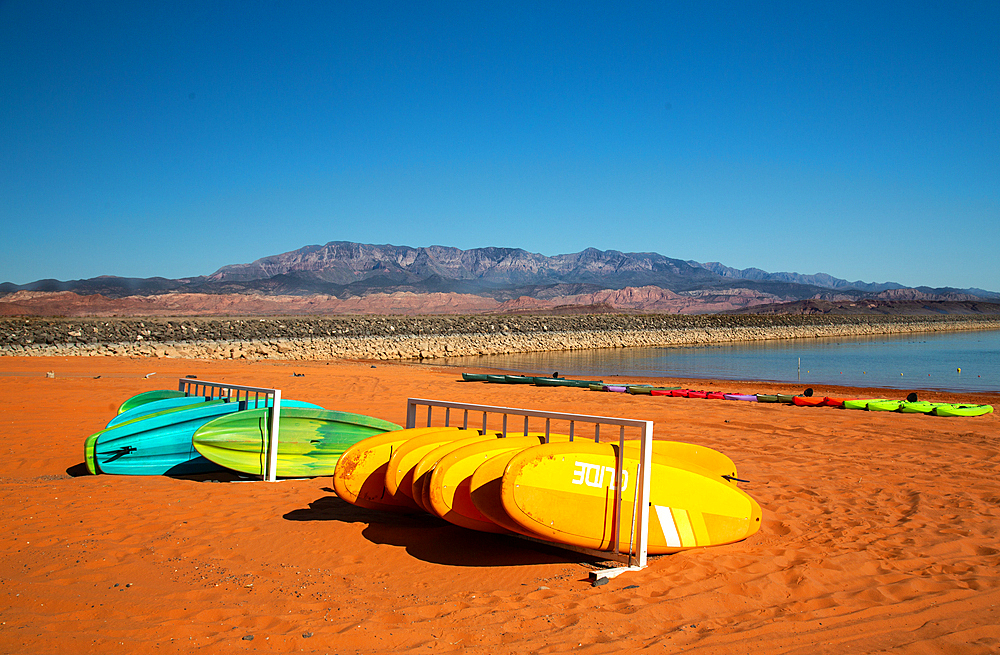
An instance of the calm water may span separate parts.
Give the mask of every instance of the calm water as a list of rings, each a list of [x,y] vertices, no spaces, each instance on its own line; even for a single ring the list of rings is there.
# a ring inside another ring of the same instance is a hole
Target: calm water
[[[566,376],[599,379],[614,375],[644,377],[671,377],[789,382],[806,386],[827,384],[905,389],[936,389],[958,391],[1000,391],[1000,331],[975,331],[954,333],[761,342],[682,348],[627,348],[511,355],[449,358],[434,363],[470,367],[484,367],[536,375],[557,372]]]

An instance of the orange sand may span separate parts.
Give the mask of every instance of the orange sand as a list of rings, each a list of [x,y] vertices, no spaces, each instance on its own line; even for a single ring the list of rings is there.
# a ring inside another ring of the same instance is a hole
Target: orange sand
[[[634,396],[573,389],[460,382],[455,369],[384,363],[244,363],[104,358],[0,358],[0,379],[4,384],[0,481],[5,529],[0,537],[0,653],[209,653],[556,652],[613,653],[624,651],[731,653],[996,653],[1000,648],[1000,465],[997,458],[1000,417],[946,418],[740,402]],[[408,396],[655,420],[655,436],[704,444],[731,455],[765,513],[761,532],[738,544],[651,558],[649,567],[593,588],[586,579],[594,563],[579,555],[506,537],[468,531],[428,518],[385,515],[352,507],[334,496],[330,479],[216,484],[187,478],[87,476],[82,463],[82,441],[105,424],[122,400],[140,391],[173,387],[187,373],[208,380],[282,388],[283,397],[312,401],[333,409],[364,413],[403,424]],[[691,386],[741,392],[790,391],[787,386],[700,381]],[[830,388],[816,393],[839,396],[898,397],[900,392]],[[1000,403],[1000,395],[927,394],[921,398]]]

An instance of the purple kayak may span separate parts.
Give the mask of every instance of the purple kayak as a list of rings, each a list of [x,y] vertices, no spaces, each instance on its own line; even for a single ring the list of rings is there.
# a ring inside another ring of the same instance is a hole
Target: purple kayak
[[[627,387],[623,385],[605,385],[604,388],[605,391],[610,392],[624,393],[627,391]]]
[[[727,400],[737,400],[753,402],[757,402],[757,396],[753,394],[725,394],[724,397]]]

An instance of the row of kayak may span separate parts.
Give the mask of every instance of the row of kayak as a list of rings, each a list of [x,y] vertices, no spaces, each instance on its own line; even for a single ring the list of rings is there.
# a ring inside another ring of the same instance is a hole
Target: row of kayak
[[[154,390],[128,398],[104,429],[87,437],[84,446],[85,463],[91,474],[144,475],[186,475],[228,470],[251,475],[264,475],[269,443],[271,403],[266,400],[237,401],[226,398],[190,396],[172,390]],[[373,417],[324,409],[316,404],[289,399],[282,399],[278,428],[277,475],[283,477],[303,477],[332,474],[339,458],[346,448],[374,434],[400,429],[399,425]]]
[[[834,407],[859,410],[925,414],[939,416],[979,416],[993,412],[993,407],[989,405],[958,403],[939,403],[926,401],[882,399],[864,399],[829,397],[809,395],[773,394],[743,394],[684,389],[654,389],[647,392],[651,395],[690,398],[719,399],[766,403],[781,403],[807,407]],[[643,393],[632,387],[609,385],[604,385],[601,391]]]
[[[462,527],[484,532],[522,535],[555,543],[610,551],[616,543],[617,516],[623,517],[617,538],[619,551],[628,552],[634,539],[629,528],[634,509],[639,451],[638,441],[626,441],[623,454],[617,445],[551,434],[547,443],[543,434],[508,435],[455,428],[430,427],[388,432],[360,442],[343,453],[333,475],[334,490],[342,500],[367,509],[412,513],[426,512]],[[737,486],[736,467],[730,458],[712,449],[679,442],[655,441],[653,446],[648,541],[648,553],[662,553],[734,542],[753,534],[760,528],[761,510],[757,502]],[[622,458],[621,510],[615,507],[615,476],[619,454]]]
[[[991,405],[965,403],[940,403],[910,400],[837,398],[799,394],[747,394],[686,389],[678,387],[661,387],[650,385],[624,384],[607,384],[602,381],[516,375],[462,373],[463,380],[508,384],[533,384],[537,386],[562,386],[587,388],[593,391],[615,392],[642,395],[747,401],[752,402],[793,404],[799,406],[826,406],[873,411],[884,411],[906,413],[919,413],[937,416],[979,416],[994,412]]]
[[[601,384],[601,381],[579,380],[570,379],[554,376],[533,376],[515,375],[462,373],[462,380],[468,382],[483,382],[505,384],[532,384],[538,386],[555,386],[588,388],[590,385]]]

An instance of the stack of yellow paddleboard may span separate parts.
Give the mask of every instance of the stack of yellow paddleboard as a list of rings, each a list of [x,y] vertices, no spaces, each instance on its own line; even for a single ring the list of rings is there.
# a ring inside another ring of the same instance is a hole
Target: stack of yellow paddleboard
[[[409,512],[425,511],[462,527],[488,532],[520,534],[557,543],[606,550],[613,549],[619,509],[615,505],[618,445],[553,435],[547,444],[543,435],[503,435],[455,428],[419,428],[382,433],[353,445],[340,458],[334,474],[334,491],[345,501],[365,508]],[[652,456],[648,551],[653,554],[734,542],[754,534],[760,527],[761,509],[756,501],[736,486],[736,467],[728,457],[709,448],[679,442],[655,441]],[[639,454],[639,442],[627,441],[623,453],[620,551],[634,550],[631,526],[639,518],[634,503]]]

